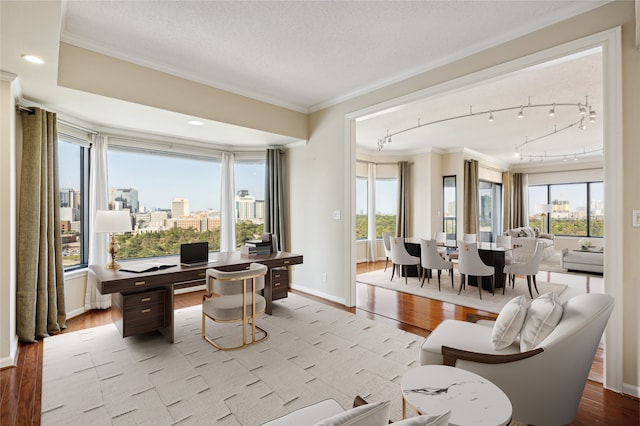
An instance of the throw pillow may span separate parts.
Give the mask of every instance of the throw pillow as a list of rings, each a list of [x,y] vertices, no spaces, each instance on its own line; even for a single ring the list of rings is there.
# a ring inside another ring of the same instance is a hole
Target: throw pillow
[[[527,314],[528,304],[527,300],[523,294],[512,299],[503,307],[498,316],[494,325],[492,333],[492,344],[494,349],[498,350],[505,349],[515,341],[523,326]]]
[[[390,410],[390,401],[380,401],[382,402],[370,403],[356,407],[335,415],[315,424],[315,426],[368,426],[387,425],[389,420]]]
[[[521,228],[519,232],[519,237],[527,237],[528,235],[527,231],[525,230],[527,229]]]
[[[422,415],[414,417],[409,418],[398,422],[393,423],[394,426],[447,426],[451,415],[451,411],[438,415]]]
[[[542,295],[532,301],[529,307],[525,321],[521,331],[520,342],[520,348],[523,352],[533,349],[545,339],[555,328],[559,322],[563,313],[563,309],[555,293],[550,292]]]
[[[541,237],[540,236],[540,232],[541,233],[540,229],[536,227],[533,228],[534,232],[534,236],[537,238]]]

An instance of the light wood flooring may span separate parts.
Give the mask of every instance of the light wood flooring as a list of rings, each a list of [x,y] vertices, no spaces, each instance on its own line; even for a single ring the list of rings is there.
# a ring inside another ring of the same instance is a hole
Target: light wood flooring
[[[379,321],[384,321],[399,328],[425,337],[441,321],[448,318],[463,319],[467,312],[484,312],[358,283],[357,288],[357,303],[355,308],[346,308],[341,305],[299,292],[295,293],[341,309]],[[3,369],[0,373],[0,422],[3,426],[16,425],[40,425],[42,377],[42,356],[43,346],[41,341],[33,344],[20,344],[17,367]],[[570,424],[575,425],[639,425],[639,399],[603,389],[602,385],[596,381],[589,380],[586,385],[576,419]],[[110,323],[111,319],[110,310],[89,312],[67,321],[66,333]],[[176,309],[197,305],[201,303],[203,291],[176,295],[174,303]],[[357,273],[383,268],[384,262],[357,265]],[[602,371],[601,351],[592,371]],[[591,282],[575,285],[595,285]]]

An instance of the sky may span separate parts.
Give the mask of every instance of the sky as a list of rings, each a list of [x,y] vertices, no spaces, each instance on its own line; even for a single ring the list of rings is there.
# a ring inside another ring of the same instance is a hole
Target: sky
[[[159,209],[170,209],[172,201],[177,198],[189,198],[190,211],[195,212],[209,209],[220,210],[221,162],[197,160],[111,150],[108,155],[108,174],[109,188],[134,188],[138,190],[139,204],[148,210]],[[264,179],[265,169],[264,164],[245,164],[237,162],[235,166],[236,183],[235,190],[247,189],[250,195],[259,200],[264,200]],[[60,188],[79,188],[79,146],[67,143],[59,143],[60,161]]]

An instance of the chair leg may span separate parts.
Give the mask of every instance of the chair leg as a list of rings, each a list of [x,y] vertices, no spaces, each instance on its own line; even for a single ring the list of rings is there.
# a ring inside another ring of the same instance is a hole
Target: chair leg
[[[384,270],[385,273],[388,265],[388,263],[389,259],[387,256]]]
[[[482,299],[482,277],[476,277],[478,289],[479,289],[479,297],[481,301]]]
[[[495,295],[495,277],[493,274],[491,277],[490,275],[491,288],[491,292],[494,297]]]
[[[392,263],[392,275],[390,281],[392,281],[393,280],[396,268],[396,264],[394,263]]]
[[[441,270],[438,270],[438,288],[440,292],[441,289]]]
[[[506,274],[503,273],[503,296],[505,293],[505,288],[507,285],[506,278],[507,278]]]
[[[458,295],[460,295],[462,290],[465,286],[465,276],[464,274],[460,274],[461,278],[461,281],[459,289]]]
[[[529,275],[527,275],[527,282],[529,293],[532,300],[533,298],[531,286],[531,276]]]
[[[421,288],[423,287],[425,278],[426,278],[426,274],[425,273],[424,268],[422,268],[423,276],[422,274]]]
[[[404,268],[405,284],[406,285],[408,284],[407,279],[407,270],[406,265],[402,265],[401,268]]]
[[[453,268],[450,268],[449,270],[449,274],[451,278],[451,283],[453,289],[454,287],[454,272]]]
[[[533,275],[532,278],[533,278],[533,282],[535,290],[538,295],[540,295],[540,294],[537,288],[536,275]]]

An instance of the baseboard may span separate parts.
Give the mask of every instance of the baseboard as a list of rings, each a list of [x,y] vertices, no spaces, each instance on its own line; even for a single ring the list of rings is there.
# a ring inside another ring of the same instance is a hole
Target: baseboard
[[[303,286],[298,285],[291,283],[290,288],[315,296],[343,305],[345,305],[345,302],[343,298],[336,297],[332,295],[313,289]]]
[[[624,394],[633,396],[637,398],[640,398],[640,386],[623,383],[623,392]]]
[[[67,312],[66,317],[66,319],[70,319],[80,315],[86,312],[86,311],[83,307],[72,310],[73,311]]]
[[[17,335],[15,335],[12,343],[10,346],[11,350],[9,356],[4,357],[0,359],[0,369],[15,367],[17,359],[18,349],[19,344]]]

